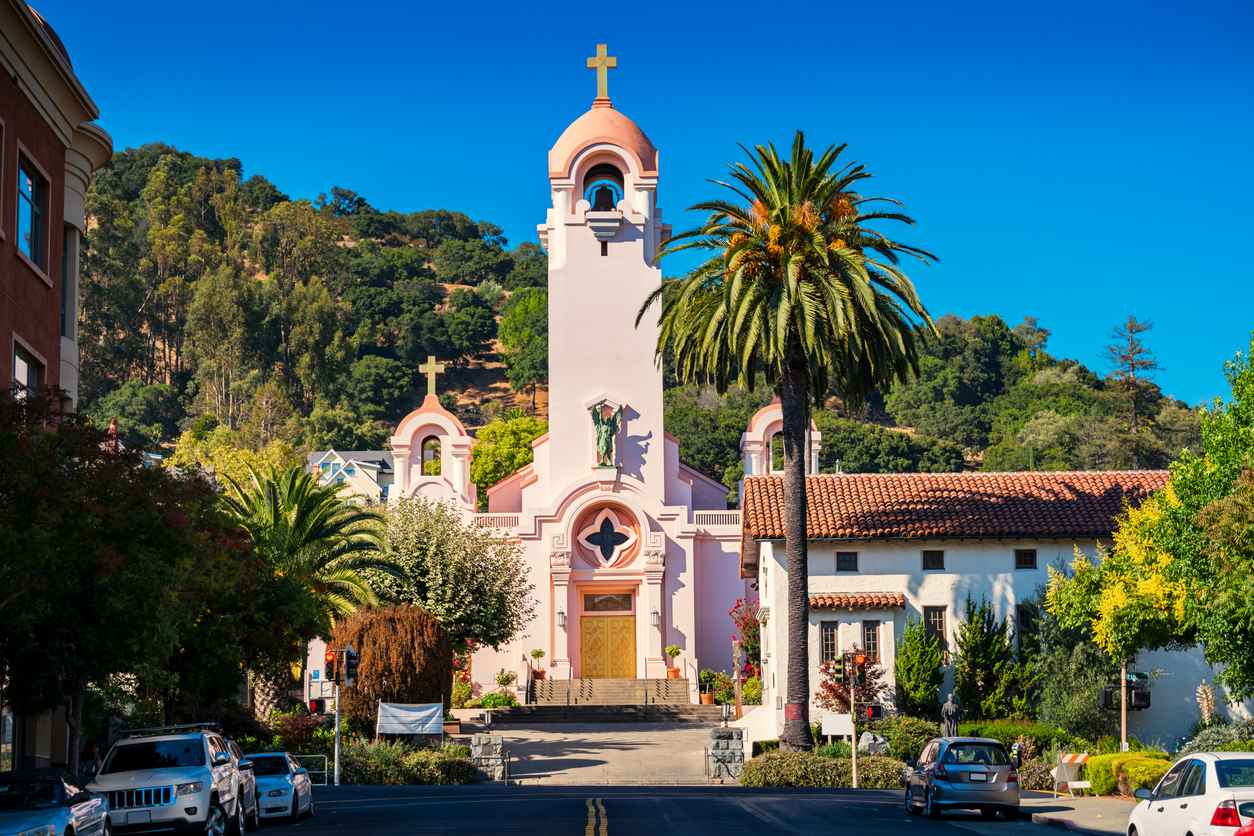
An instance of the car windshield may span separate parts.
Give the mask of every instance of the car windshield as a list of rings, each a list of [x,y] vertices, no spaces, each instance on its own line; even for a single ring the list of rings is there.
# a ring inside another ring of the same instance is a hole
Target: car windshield
[[[1235,787],[1254,787],[1254,759],[1226,759],[1216,761],[1215,765],[1219,783],[1222,788]]]
[[[252,761],[254,774],[258,776],[264,776],[287,775],[289,771],[286,758],[279,756],[253,756],[248,759]]]
[[[989,765],[1004,766],[1010,763],[1006,750],[998,744],[955,744],[948,748],[943,759],[943,763],[959,765]]]
[[[0,782],[0,811],[52,808],[62,806],[64,802],[61,781],[53,776],[44,778],[30,778]]]
[[[113,747],[104,763],[101,774],[107,774],[134,771],[197,766],[205,765],[205,754],[201,738],[154,741],[140,741],[117,744]]]

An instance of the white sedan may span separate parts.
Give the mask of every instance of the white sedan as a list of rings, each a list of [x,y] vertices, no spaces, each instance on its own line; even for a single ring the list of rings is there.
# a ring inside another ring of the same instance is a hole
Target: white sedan
[[[1128,836],[1233,836],[1240,827],[1254,822],[1254,753],[1224,752],[1220,753],[1201,753],[1180,759],[1163,777],[1154,790],[1138,789],[1133,795],[1141,800],[1131,813],[1127,828]]]
[[[305,816],[313,817],[312,785],[307,772],[291,755],[284,753],[267,753],[247,756],[252,763],[257,785],[257,795],[262,818],[286,818],[294,822]]]

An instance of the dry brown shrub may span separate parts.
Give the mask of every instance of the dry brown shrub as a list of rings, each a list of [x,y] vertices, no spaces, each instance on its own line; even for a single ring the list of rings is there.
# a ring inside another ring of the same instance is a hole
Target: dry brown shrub
[[[447,709],[451,699],[453,652],[448,634],[431,613],[416,607],[394,606],[361,610],[336,626],[329,646],[338,649],[351,644],[361,656],[356,687],[341,689],[341,712],[355,732],[373,735],[379,700],[391,703],[419,704],[442,703]]]

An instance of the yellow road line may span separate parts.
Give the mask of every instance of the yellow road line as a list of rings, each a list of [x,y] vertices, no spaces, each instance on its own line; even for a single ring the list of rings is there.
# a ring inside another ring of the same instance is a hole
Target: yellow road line
[[[596,805],[601,817],[601,824],[599,832],[599,836],[607,836],[608,832],[608,818],[604,807],[600,798],[596,799]]]
[[[584,836],[596,836],[595,827],[596,829],[596,812],[594,808],[593,799],[589,798],[586,802],[588,814],[588,818]]]

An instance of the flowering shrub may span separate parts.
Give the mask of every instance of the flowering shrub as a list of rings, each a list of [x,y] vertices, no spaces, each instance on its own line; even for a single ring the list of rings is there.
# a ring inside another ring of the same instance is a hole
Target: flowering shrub
[[[479,705],[476,707],[491,708],[496,708],[517,705],[517,700],[512,694],[505,692],[494,692],[481,697],[478,701]]]
[[[1040,758],[1023,762],[1019,770],[1019,785],[1021,790],[1037,790],[1044,791],[1053,789],[1054,780],[1051,771],[1055,765]]]
[[[467,758],[458,756],[465,747],[451,750],[445,748],[427,749],[416,749],[404,743],[382,741],[377,743],[352,741],[342,744],[341,768],[343,783],[350,785],[469,785],[477,782],[477,770]]]
[[[746,675],[753,676],[760,667],[760,659],[761,647],[759,614],[760,604],[757,599],[750,601],[740,597],[729,612],[737,629],[737,635],[732,636],[740,641],[748,666],[755,668],[753,673],[746,667]]]
[[[776,750],[765,752],[746,763],[740,777],[740,785],[760,787],[812,787],[835,788],[852,786],[852,767],[849,759],[824,757],[815,753],[788,752]],[[882,756],[865,756],[858,759],[859,786],[863,788],[884,789],[896,789],[900,787],[905,768],[902,762]]]

